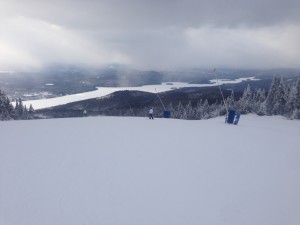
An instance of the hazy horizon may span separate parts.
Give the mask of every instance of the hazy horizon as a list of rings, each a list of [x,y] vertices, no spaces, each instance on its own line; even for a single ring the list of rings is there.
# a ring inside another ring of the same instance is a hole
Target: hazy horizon
[[[56,63],[51,64],[45,64],[42,66],[37,67],[31,66],[18,66],[7,68],[0,68],[0,74],[17,74],[28,73],[32,75],[35,73],[39,74],[40,73],[60,70],[65,71],[76,71],[87,72],[111,70],[117,71],[121,72],[122,71],[127,73],[131,71],[134,72],[150,72],[152,71],[164,73],[173,72],[184,72],[193,73],[198,71],[200,73],[212,73],[216,70],[216,73],[240,71],[266,72],[275,71],[300,71],[300,67],[263,67],[260,68],[256,67],[253,68],[249,67],[244,67],[222,66],[218,67],[208,66],[179,66],[171,68],[143,68],[135,67],[131,65],[119,64],[102,64],[94,65],[77,63],[79,64],[72,64],[62,63],[60,64]]]

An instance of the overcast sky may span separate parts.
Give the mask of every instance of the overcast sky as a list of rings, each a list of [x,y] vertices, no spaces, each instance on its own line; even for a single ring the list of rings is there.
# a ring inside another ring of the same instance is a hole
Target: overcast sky
[[[96,66],[112,63],[127,64],[138,69],[173,69],[185,67],[222,67],[245,68],[259,68],[300,67],[300,0],[200,0],[119,0],[56,0],[47,1],[41,0],[0,0],[0,70],[12,69],[16,66],[21,67],[34,67],[38,68],[53,63],[84,64]]]

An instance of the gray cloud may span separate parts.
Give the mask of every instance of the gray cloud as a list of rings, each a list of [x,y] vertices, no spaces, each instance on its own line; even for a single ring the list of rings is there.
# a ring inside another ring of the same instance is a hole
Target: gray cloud
[[[5,67],[17,64],[39,67],[49,63],[81,63],[93,65],[112,63],[130,64],[134,67],[153,69],[165,69],[177,67],[196,66],[270,67],[297,67],[300,59],[300,47],[298,43],[300,35],[300,2],[296,0],[264,0],[260,1],[214,0],[165,1],[154,0],[150,1],[142,0],[71,1],[65,0],[42,1],[32,0],[24,1],[8,0],[0,3],[0,66]]]
[[[150,1],[144,0],[126,0],[86,1],[72,0],[74,1],[63,0],[43,1],[37,0],[21,1],[11,0],[4,4],[3,11],[9,11],[16,14],[24,14],[24,16],[32,17],[71,27],[77,27],[82,28],[98,26],[108,28],[112,27],[117,29],[126,28],[139,28],[148,27],[153,28],[171,26],[181,27],[200,26],[208,24],[218,26],[235,26],[240,25],[259,26],[272,25],[277,23],[299,21],[300,19],[300,4],[298,0],[260,0],[247,1],[235,0],[201,0],[190,0],[186,1],[172,0],[154,0]]]

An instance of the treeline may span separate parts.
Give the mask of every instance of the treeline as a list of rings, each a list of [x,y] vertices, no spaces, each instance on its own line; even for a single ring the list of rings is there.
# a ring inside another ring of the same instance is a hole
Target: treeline
[[[291,119],[300,119],[300,79],[292,83],[285,83],[282,78],[274,77],[268,92],[263,89],[258,89],[252,90],[249,85],[245,89],[241,98],[236,101],[233,90],[229,97],[225,99],[228,109],[233,109],[238,111],[242,114],[255,113],[258,115],[281,115]],[[210,105],[207,100],[201,100],[198,102],[190,102],[185,105],[179,102],[179,104],[175,106],[171,104],[165,108],[171,112],[171,117],[179,119],[196,120],[207,119],[227,114],[223,101],[216,102]],[[156,117],[162,117],[164,109],[161,107],[156,107]],[[142,111],[136,112],[136,116],[140,116],[145,115],[146,109]]]
[[[24,107],[23,103],[21,99],[18,99],[17,98],[15,108],[11,103],[11,102],[7,96],[0,90],[0,120],[24,120],[33,119],[34,117],[34,110],[32,106],[30,104],[29,110],[25,105]]]

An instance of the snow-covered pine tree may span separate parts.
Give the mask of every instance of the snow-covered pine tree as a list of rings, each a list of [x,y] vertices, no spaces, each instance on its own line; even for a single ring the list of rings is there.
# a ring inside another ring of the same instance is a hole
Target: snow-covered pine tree
[[[299,111],[300,109],[300,79],[299,77],[295,83],[291,85],[286,105],[287,116],[292,119],[300,119]]]
[[[8,97],[6,97],[5,102],[5,107],[9,115],[10,119],[13,118],[13,114],[14,108],[12,104],[11,103],[11,102]]]
[[[179,102],[177,108],[176,112],[174,114],[174,118],[181,119],[182,119],[184,112],[185,109],[181,102]]]
[[[294,109],[292,113],[291,119],[300,119],[300,110],[298,109]]]
[[[13,113],[13,107],[8,97],[0,90],[0,120],[8,120],[12,119]]]
[[[195,110],[193,109],[191,101],[189,101],[185,108],[184,117],[185,117],[184,119],[192,120],[195,119]]]
[[[4,93],[0,90],[0,118],[1,120],[5,120],[7,116],[7,111],[5,107],[4,101],[5,97]]]
[[[262,115],[264,114],[262,105],[265,100],[265,98],[266,98],[264,89],[259,88],[255,90],[252,96],[252,102],[253,100],[252,107],[252,111],[255,113]]]
[[[234,109],[236,108],[236,104],[234,96],[234,89],[233,91],[232,89],[231,94],[226,100],[227,107],[230,109]]]
[[[28,113],[29,119],[33,119],[34,117],[34,109],[32,105],[30,104],[29,110]]]
[[[202,105],[201,114],[202,112],[202,117],[203,119],[207,119],[210,118],[210,109],[209,104],[207,99],[206,98]]]
[[[276,104],[277,100],[277,94],[280,82],[280,78],[276,77],[274,77],[271,84],[267,97],[265,103],[266,114],[269,115],[274,115],[274,105]]]
[[[209,108],[209,118],[214,118],[218,116],[219,116],[224,113],[225,115],[226,111],[224,106],[221,101],[221,104],[220,102],[219,104],[217,100],[216,102],[210,105]]]
[[[26,106],[25,104],[23,112],[23,117],[21,118],[26,120],[30,118],[29,117],[28,113],[29,115],[28,110]]]
[[[237,105],[239,106],[237,107],[240,112],[244,114],[250,113],[252,110],[253,104],[252,93],[249,83],[248,85],[244,91],[242,96],[238,102]]]
[[[32,119],[33,117],[34,111],[32,106],[31,106],[32,108],[30,114],[29,111],[26,106],[24,106],[22,101],[21,98],[17,98],[19,99],[16,99],[16,104],[14,112],[15,116],[14,115],[15,119],[21,119],[19,120],[26,119],[24,120],[28,119]]]
[[[208,101],[206,98],[204,102],[202,99],[197,103],[197,105],[195,109],[195,115],[196,119],[200,119],[198,120],[204,119],[208,119],[209,117],[209,106]]]
[[[260,89],[259,87],[258,91],[257,96],[258,94],[257,100],[262,103],[263,102],[264,102],[266,98],[266,94],[265,89]]]
[[[278,85],[277,90],[275,93],[275,97],[274,101],[275,103],[273,109],[273,114],[276,115],[283,115],[285,111],[285,107],[287,102],[286,88],[283,81],[283,79],[282,77],[279,81]]]
[[[15,109],[16,115],[16,119],[23,119],[24,108],[22,100],[19,98],[17,99],[16,100],[16,105]]]
[[[202,100],[201,98],[199,102],[198,100],[196,107],[195,108],[195,117],[197,120],[201,120],[202,118],[202,113],[201,112],[202,106],[203,102],[202,104]]]
[[[297,80],[295,85],[296,87],[296,91],[294,99],[295,99],[295,108],[299,110],[300,110],[300,78],[297,79],[299,80]]]

